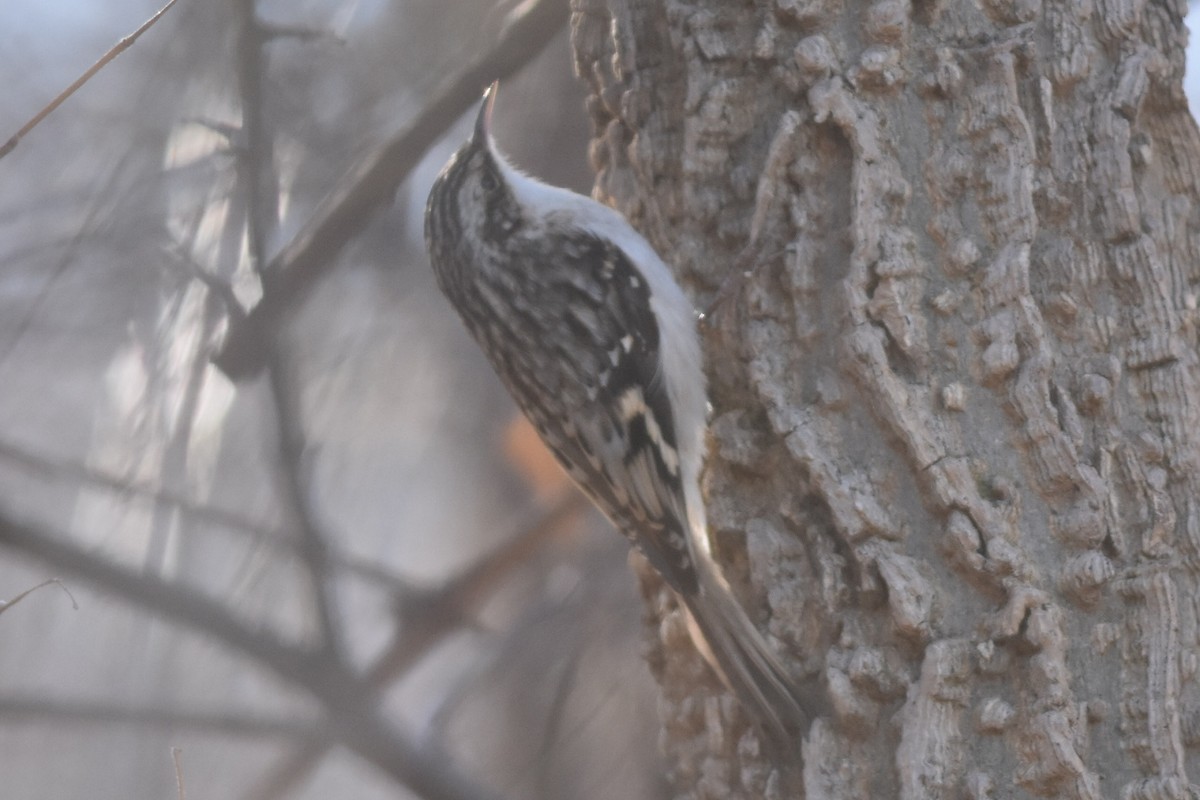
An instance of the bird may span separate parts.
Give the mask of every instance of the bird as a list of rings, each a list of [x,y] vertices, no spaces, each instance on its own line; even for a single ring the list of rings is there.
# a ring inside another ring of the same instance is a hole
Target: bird
[[[454,153],[432,184],[425,211],[425,240],[436,282],[523,413],[573,481],[645,557],[676,595],[694,623],[698,647],[774,750],[798,754],[798,741],[812,717],[791,675],[739,604],[712,553],[700,480],[704,459],[709,404],[695,308],[663,259],[618,211],[583,195],[538,181],[515,168],[498,149],[490,131],[498,84],[493,83],[484,93],[471,137]]]

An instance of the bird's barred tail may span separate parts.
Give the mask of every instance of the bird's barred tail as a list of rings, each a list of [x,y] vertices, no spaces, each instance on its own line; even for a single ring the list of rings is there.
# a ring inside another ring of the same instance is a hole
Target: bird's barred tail
[[[773,757],[799,766],[801,738],[808,729],[811,716],[794,690],[795,682],[731,593],[720,578],[709,575],[699,592],[683,599],[704,641],[706,656],[727,686],[740,700],[771,748]]]

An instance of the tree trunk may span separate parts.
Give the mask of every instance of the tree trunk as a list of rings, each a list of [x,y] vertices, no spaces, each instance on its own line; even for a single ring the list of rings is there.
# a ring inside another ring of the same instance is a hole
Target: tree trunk
[[[597,195],[624,211],[673,265],[702,308],[728,287],[705,327],[713,432],[707,480],[712,533],[728,571],[802,684],[828,708],[805,737],[803,787],[808,798],[1187,798],[1200,793],[1188,776],[1199,760],[1200,397],[1195,320],[1200,267],[1200,215],[1196,201],[1200,140],[1182,92],[1185,3],[1168,0],[922,0],[782,0],[756,4],[675,0],[574,0],[573,39],[578,70],[591,84]],[[704,799],[780,795],[739,709],[703,671],[666,599],[655,612],[666,622],[653,665],[663,687],[664,736],[678,787]]]

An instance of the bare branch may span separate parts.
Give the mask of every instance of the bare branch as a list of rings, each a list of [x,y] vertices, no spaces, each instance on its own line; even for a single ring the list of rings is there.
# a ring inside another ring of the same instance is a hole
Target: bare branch
[[[245,318],[246,312],[236,295],[231,284],[206,270],[179,247],[174,246],[166,249],[168,253],[186,276],[199,282],[213,295],[219,300],[231,320],[231,324],[236,324]]]
[[[585,497],[573,488],[564,492],[548,511],[537,520],[437,588],[413,594],[403,600],[400,610],[403,621],[414,627],[433,625],[435,632],[445,631],[445,620],[468,617],[478,612],[490,596],[517,567],[528,562],[533,553],[550,537],[562,531],[576,516],[589,507]],[[405,669],[419,648],[412,646],[417,642],[405,642],[405,664],[400,669]]]
[[[213,360],[233,381],[254,377],[265,365],[279,318],[307,295],[319,278],[333,267],[338,253],[353,236],[365,226],[377,208],[390,203],[399,185],[442,133],[478,98],[482,88],[494,80],[506,78],[533,59],[565,24],[570,13],[567,0],[537,0],[532,5],[524,4],[508,18],[494,47],[461,70],[447,77],[432,93],[426,107],[382,147],[350,170],[322,202],[308,224],[273,260],[263,275],[263,297],[240,324],[230,326],[222,349]]]
[[[66,586],[58,578],[52,578],[25,590],[9,601],[0,601],[0,615],[20,602],[35,591],[50,585],[57,585],[65,592],[72,602],[73,609],[78,610],[79,608],[78,604],[74,597]]]
[[[257,16],[256,0],[240,0],[236,3],[238,31],[236,51],[237,74],[241,111],[241,131],[244,145],[238,171],[239,183],[246,199],[249,242],[254,268],[261,272],[266,264],[265,243],[273,233],[278,220],[278,183],[275,173],[274,142],[266,127],[264,92],[266,81],[263,47],[265,41],[261,22]]]
[[[182,749],[177,747],[172,747],[172,756],[176,775],[177,785],[177,794],[178,800],[186,800],[186,792],[182,767]]]
[[[234,151],[239,147],[242,134],[241,126],[202,116],[185,116],[180,121],[197,125],[218,135],[224,139],[230,151]]]
[[[24,721],[49,722],[77,725],[83,723],[110,726],[115,724],[134,725],[149,728],[183,729],[200,732],[251,738],[279,738],[300,742],[328,741],[320,721],[250,716],[229,711],[189,710],[170,708],[132,708],[125,704],[117,704],[100,701],[65,701],[51,697],[39,698],[0,696],[0,715],[11,725]]]
[[[54,111],[109,63],[131,46],[142,34],[156,23],[178,0],[169,0],[167,3],[131,34],[120,40],[94,64],[69,86],[33,117],[6,142],[0,146],[0,158],[4,157],[16,147],[20,140]]]
[[[406,624],[402,632],[377,659],[367,672],[366,681],[378,690],[387,686],[480,609],[491,594],[515,568],[524,563],[547,539],[563,530],[580,513],[588,507],[587,501],[579,492],[572,490],[567,492],[538,520],[438,588],[401,598],[401,616]],[[253,800],[275,800],[291,793],[315,769],[328,747],[317,742],[300,747],[280,760],[246,795]]]
[[[264,21],[260,21],[260,29],[265,39],[289,38],[304,42],[325,40],[340,45],[346,45],[346,40],[331,31],[321,29],[302,26],[279,24]]]
[[[255,521],[236,512],[201,503],[182,494],[140,482],[129,480],[76,462],[47,458],[12,443],[0,440],[0,460],[6,460],[49,480],[67,480],[79,482],[91,488],[105,489],[126,497],[131,496],[146,502],[170,506],[182,515],[220,528],[232,533],[247,535],[259,543],[275,549],[294,553],[303,545],[298,537],[283,529]],[[406,594],[411,589],[402,578],[375,563],[350,557],[332,550],[327,557],[337,567],[396,594]]]
[[[345,650],[337,607],[334,563],[327,537],[320,524],[308,480],[310,460],[306,451],[305,435],[299,409],[295,407],[296,392],[289,377],[288,365],[280,354],[274,352],[269,359],[270,392],[277,429],[280,468],[282,472],[284,499],[296,522],[300,537],[298,551],[306,567],[313,592],[321,643],[330,657],[340,660],[345,659]]]
[[[238,620],[222,605],[195,590],[169,583],[152,574],[136,572],[86,551],[46,528],[11,518],[5,510],[0,510],[0,545],[23,552],[42,561],[75,574],[151,612],[204,633],[258,661],[276,672],[287,681],[304,685],[323,667],[311,651],[285,641],[270,631],[251,627]]]
[[[328,716],[330,733],[353,752],[418,795],[429,800],[498,800],[495,794],[473,783],[457,771],[447,753],[429,743],[417,744],[382,715],[382,702],[370,686],[329,661],[321,652],[286,642],[269,630],[248,626],[230,614],[225,607],[196,590],[164,581],[156,575],[134,571],[87,552],[44,527],[16,520],[0,509],[0,545],[74,573],[150,613],[205,634],[259,662],[287,682],[297,686],[320,700]]]
[[[346,656],[336,601],[336,581],[331,554],[313,502],[309,478],[310,465],[301,410],[295,401],[298,393],[288,361],[273,349],[270,354],[270,393],[277,430],[278,461],[283,479],[283,498],[298,527],[300,538],[298,551],[304,563],[313,591],[319,637],[326,656],[341,664]],[[266,42],[266,29],[257,15],[256,0],[238,0],[237,72],[242,112],[241,128],[246,146],[238,163],[238,180],[246,200],[246,223],[253,265],[260,273],[266,263],[265,244],[277,225],[279,188],[274,166],[274,146],[263,109],[266,66],[263,50]],[[240,316],[234,314],[229,324],[236,325]]]

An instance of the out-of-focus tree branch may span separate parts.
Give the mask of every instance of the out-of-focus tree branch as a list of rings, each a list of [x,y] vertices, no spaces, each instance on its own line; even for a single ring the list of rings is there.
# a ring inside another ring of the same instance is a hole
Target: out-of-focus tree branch
[[[398,607],[406,631],[398,649],[403,655],[403,663],[390,665],[390,671],[383,671],[385,659],[381,658],[372,671],[383,681],[405,670],[430,644],[420,644],[431,635],[440,639],[448,629],[460,624],[461,620],[476,614],[499,585],[518,567],[528,562],[536,551],[551,537],[563,531],[573,519],[589,507],[586,498],[575,489],[567,489],[542,516],[455,576],[435,588],[414,592],[400,599]],[[415,636],[417,628],[423,628],[426,632]]]
[[[6,510],[0,510],[0,546],[24,553],[43,562],[72,573],[131,603],[174,622],[203,633],[255,660],[289,682],[305,685],[326,669],[315,652],[300,645],[287,642],[271,631],[250,626],[233,616],[224,605],[192,589],[168,582],[150,573],[136,572],[71,543],[68,538],[45,527],[11,517]]]
[[[251,537],[258,543],[279,551],[295,553],[302,545],[301,539],[285,528],[269,526],[251,519],[237,512],[201,503],[180,493],[113,475],[98,469],[67,460],[49,458],[11,443],[0,441],[0,461],[5,461],[48,480],[65,480],[82,484],[89,489],[104,489],[125,498],[131,497],[147,503],[169,506],[185,517],[214,526],[226,531]],[[334,566],[396,594],[412,591],[405,580],[378,563],[356,558],[330,550],[328,557]]]
[[[323,201],[308,224],[271,262],[262,274],[263,296],[241,322],[231,322],[225,341],[214,361],[231,379],[240,380],[255,376],[264,366],[279,322],[286,311],[296,306],[334,264],[340,249],[365,226],[377,208],[390,202],[401,182],[435,141],[478,98],[482,88],[493,80],[506,78],[533,59],[567,22],[570,10],[566,0],[538,0],[520,5],[507,20],[494,46],[460,70],[447,77],[431,94],[426,106],[388,142],[349,171]]]
[[[326,652],[287,642],[269,630],[253,627],[234,617],[225,606],[201,593],[150,574],[133,571],[71,544],[65,537],[44,527],[16,520],[0,510],[0,545],[73,573],[112,594],[155,615],[207,635],[251,658],[283,679],[319,699],[325,711],[331,736],[420,796],[434,800],[498,800],[496,795],[478,786],[457,771],[450,756],[429,742],[418,744],[396,729],[381,712],[382,702],[372,687],[329,659]]]
[[[327,40],[339,44],[346,44],[344,39],[327,30],[297,25],[290,25],[267,22],[260,19],[258,24],[264,39],[293,39],[304,42]]]
[[[172,758],[175,771],[176,779],[177,796],[178,800],[186,800],[186,790],[182,764],[182,749],[177,747],[172,747]]]
[[[320,524],[309,478],[311,461],[306,450],[306,433],[290,360],[273,346],[267,354],[271,411],[276,424],[277,461],[281,475],[282,498],[300,537],[298,551],[308,574],[321,646],[328,658],[343,664],[346,657],[342,621],[338,613],[335,570],[325,531]],[[257,12],[257,0],[238,0],[237,71],[242,114],[240,138],[244,145],[237,163],[237,179],[246,203],[246,227],[252,264],[260,275],[266,266],[266,243],[273,235],[279,219],[279,185],[274,163],[274,145],[265,102],[267,61],[265,50],[268,38]],[[230,219],[227,224],[242,225],[242,219]]]
[[[338,613],[335,562],[327,536],[321,525],[309,480],[311,460],[306,452],[305,434],[300,411],[296,403],[296,390],[289,376],[288,360],[283,356],[274,352],[269,359],[269,388],[276,424],[283,499],[299,533],[298,551],[306,569],[312,590],[321,644],[331,657],[340,661],[345,658],[342,623]]]
[[[241,158],[238,162],[238,184],[247,202],[247,226],[250,253],[255,268],[261,272],[266,266],[266,242],[277,227],[279,209],[278,188],[274,160],[274,140],[267,126],[267,112],[265,103],[266,59],[264,49],[267,39],[257,14],[257,0],[240,0],[236,4],[237,23],[236,68],[241,110]],[[232,220],[233,224],[240,224],[243,220]]]
[[[75,724],[82,723],[109,725],[120,724],[193,731],[248,738],[274,738],[301,742],[328,741],[321,721],[253,716],[230,711],[221,712],[167,708],[137,708],[126,704],[97,701],[75,700],[66,701],[55,697],[32,697],[0,696],[0,714],[10,725],[26,720]]]
[[[375,661],[366,673],[366,681],[374,688],[381,689],[387,686],[480,610],[487,599],[518,566],[527,562],[545,541],[568,526],[571,520],[587,509],[587,501],[579,492],[571,490],[564,493],[541,518],[439,587],[400,597],[399,611],[403,624],[402,631]],[[301,746],[282,758],[245,796],[250,800],[277,800],[292,791],[308,777],[328,748],[327,743],[311,742]]]
[[[396,590],[402,630],[366,672],[362,680],[366,688],[376,690],[388,686],[452,633],[468,623],[507,578],[589,506],[581,494],[573,490],[565,492],[547,511],[483,557],[437,587],[413,590],[377,565],[337,559],[336,564]],[[92,581],[126,599],[207,634],[272,669],[291,682],[305,684],[305,675],[318,668],[303,663],[318,656],[310,650],[296,650],[296,664],[288,666],[293,646],[268,633],[249,629],[228,614],[224,606],[190,590],[120,569],[79,548],[52,539],[54,534],[6,520],[0,511],[0,546],[9,545]],[[247,796],[257,798],[279,797],[306,778],[327,750],[332,740],[311,730],[304,733],[270,732],[277,722],[264,721],[261,735],[278,735],[303,741],[263,777]],[[7,445],[0,452],[51,475],[60,468],[75,478],[92,480],[115,491],[147,491],[80,466],[55,464]],[[158,500],[169,500],[211,522],[256,532],[264,531],[232,513],[198,506],[189,500],[158,493]],[[267,532],[264,540],[273,544],[296,541],[277,532]],[[215,726],[219,715],[208,722],[195,716],[192,727]],[[188,607],[193,597],[198,606],[177,617],[171,610]],[[127,721],[135,723],[142,712],[131,710]],[[0,700],[0,714],[5,713],[6,701]]]

